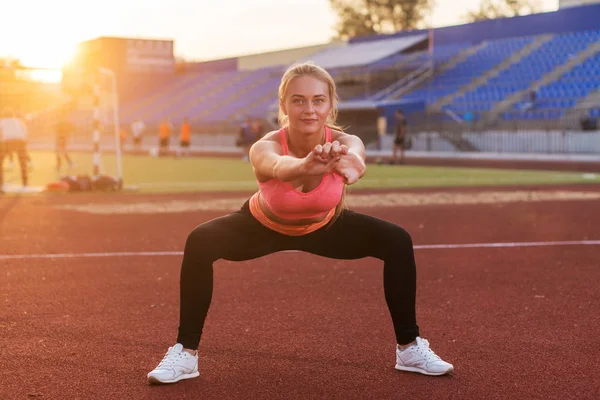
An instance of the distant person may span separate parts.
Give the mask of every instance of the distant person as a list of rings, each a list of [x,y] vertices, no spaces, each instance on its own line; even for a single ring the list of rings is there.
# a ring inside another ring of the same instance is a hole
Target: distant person
[[[537,93],[535,90],[531,90],[528,94],[528,99],[523,105],[522,110],[525,111],[531,111],[535,109],[537,104]]]
[[[384,115],[382,111],[381,113],[377,119],[377,150],[382,150],[383,144],[384,139],[387,134],[387,119],[385,115]]]
[[[9,152],[4,156],[8,157],[8,163],[7,170],[11,172],[14,167],[14,157],[12,152]]]
[[[119,137],[121,152],[124,152],[124,147],[126,143],[127,139],[127,132],[125,126],[124,127],[123,125],[119,131]]]
[[[531,102],[534,107],[537,100],[537,92],[535,90],[531,90],[529,94],[530,102]]]
[[[18,159],[21,171],[21,179],[23,187],[27,187],[28,183],[28,170],[27,165],[29,159],[26,148],[26,142],[28,134],[27,126],[22,118],[18,118],[12,110],[5,110],[0,119],[0,193],[4,193],[4,174],[2,166],[5,156],[13,152],[17,154]]]
[[[188,118],[186,116],[181,126],[180,135],[179,149],[178,156],[189,156],[189,150],[191,142],[191,125]]]
[[[474,116],[473,112],[469,111],[467,111],[463,116],[463,118],[468,129],[472,129],[475,116]]]
[[[5,157],[8,157],[8,164],[6,169],[9,171],[13,170],[15,165],[14,160],[14,152],[8,152]],[[30,172],[33,168],[33,165],[31,157],[28,151],[27,154],[27,164],[29,168]]]
[[[242,157],[245,161],[249,161],[249,153],[251,146],[255,143],[256,139],[256,135],[253,131],[252,126],[253,123],[251,117],[247,116],[244,121],[241,125],[238,133],[237,146],[242,147],[243,153]]]
[[[263,122],[259,119],[255,119],[251,124],[251,130],[253,134],[253,139],[252,137],[253,142],[255,142],[259,140],[263,137],[266,132],[265,131]]]
[[[133,139],[134,151],[138,152],[141,148],[142,140],[142,136],[145,128],[145,124],[140,120],[135,120],[131,125],[131,130]]]
[[[277,115],[273,117],[272,117],[270,121],[273,129],[278,129],[280,128],[278,116]]]
[[[583,131],[595,131],[598,129],[598,125],[597,118],[593,116],[598,114],[598,111],[593,108],[589,108],[586,113],[580,120],[580,126]]]
[[[75,166],[74,165],[68,153],[68,149],[67,149],[69,137],[74,134],[75,130],[75,126],[64,117],[61,117],[60,121],[55,125],[56,141],[56,170],[60,172],[62,165],[61,155],[68,164],[70,170]]]
[[[167,120],[163,119],[159,126],[159,156],[167,155],[169,150],[170,140],[172,133],[172,127],[171,123]]]
[[[405,156],[405,152],[407,145],[407,123],[406,119],[402,110],[397,110],[395,114],[397,123],[396,126],[396,131],[393,144],[393,154],[391,164],[404,163]],[[398,153],[400,153],[400,157],[398,159]]]
[[[8,157],[8,164],[7,169],[8,171],[12,171],[15,166],[14,158],[15,154],[15,152],[14,151],[10,151],[4,156]],[[25,117],[21,114],[22,113],[14,112],[14,116],[19,119],[22,120],[26,127],[28,124],[27,120],[28,121],[27,117]],[[33,169],[33,165],[31,157],[29,153],[30,152],[26,152],[27,158],[27,162],[30,171]]]

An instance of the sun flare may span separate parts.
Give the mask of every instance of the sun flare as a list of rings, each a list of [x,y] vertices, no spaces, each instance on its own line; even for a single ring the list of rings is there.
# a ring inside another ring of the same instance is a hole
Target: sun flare
[[[71,45],[58,43],[54,45],[45,47],[24,40],[20,43],[14,44],[13,58],[19,60],[20,64],[27,68],[23,73],[29,79],[45,82],[60,82],[62,75],[62,68],[71,61],[75,53],[76,45]]]

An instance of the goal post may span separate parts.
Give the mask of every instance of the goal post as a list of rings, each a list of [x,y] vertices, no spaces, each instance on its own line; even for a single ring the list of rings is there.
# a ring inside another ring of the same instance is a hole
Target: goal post
[[[116,178],[119,182],[119,187],[122,187],[123,177],[122,153],[120,133],[119,97],[115,72],[108,68],[100,67],[95,70],[87,71],[77,68],[65,69],[63,73],[63,91],[72,98],[71,104],[73,109],[77,109],[80,115],[85,114],[80,112],[87,109],[92,118],[92,123],[84,125],[91,127],[92,155],[92,175],[96,177],[102,174],[102,150],[109,142],[105,141],[103,135],[109,134],[113,136],[114,150],[116,158]]]
[[[115,144],[115,150],[117,166],[117,177],[122,184],[123,180],[122,153],[120,134],[120,124],[119,105],[117,83],[115,74],[111,69],[100,67],[98,73],[110,78],[110,100],[112,104],[112,120]],[[99,100],[97,104],[100,104]]]

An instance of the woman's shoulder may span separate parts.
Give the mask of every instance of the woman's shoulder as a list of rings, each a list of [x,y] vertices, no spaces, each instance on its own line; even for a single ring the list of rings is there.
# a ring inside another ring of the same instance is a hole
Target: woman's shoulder
[[[332,135],[332,141],[338,140],[338,142],[341,138],[342,140],[346,138],[357,137],[356,135],[351,134],[341,131],[342,130],[331,129]]]
[[[253,148],[257,151],[271,151],[281,155],[282,151],[282,148],[278,130],[270,132],[266,134],[254,143]]]
[[[279,130],[275,130],[267,133],[263,136],[262,137],[259,141],[269,141],[280,142]]]

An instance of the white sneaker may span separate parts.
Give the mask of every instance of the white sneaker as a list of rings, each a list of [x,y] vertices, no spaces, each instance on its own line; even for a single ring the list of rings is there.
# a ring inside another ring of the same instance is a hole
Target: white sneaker
[[[198,355],[193,355],[183,350],[183,345],[178,343],[174,346],[169,348],[163,359],[156,368],[147,375],[149,382],[155,384],[174,383],[184,379],[194,378],[199,376],[198,367]]]
[[[422,373],[426,375],[441,375],[453,373],[453,365],[444,361],[431,350],[429,346],[429,342],[421,337],[416,337],[416,344],[410,346],[403,350],[396,346],[396,364],[395,368],[398,370]]]

